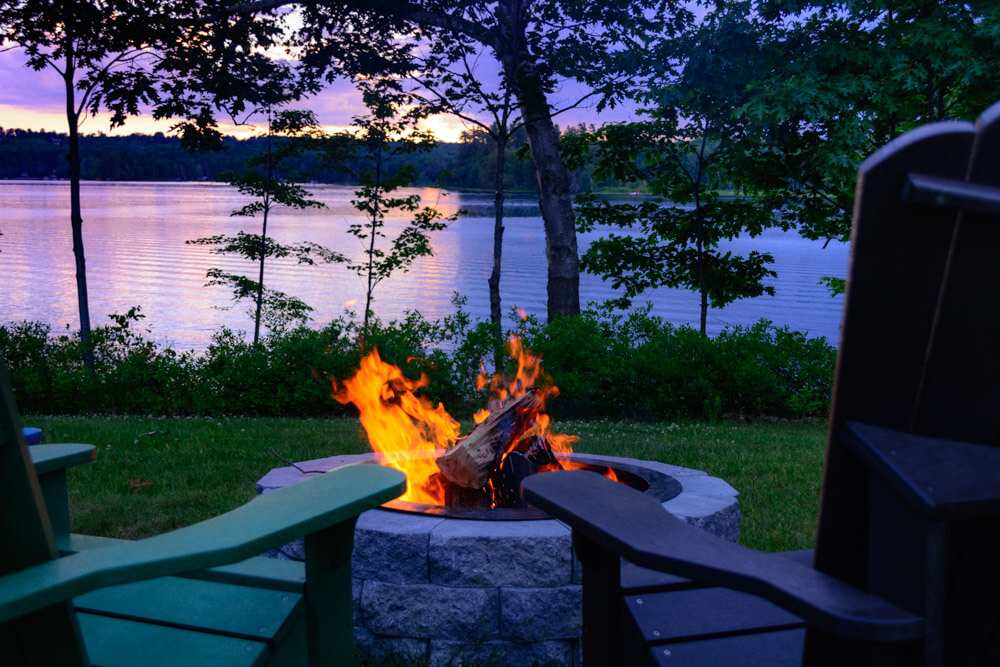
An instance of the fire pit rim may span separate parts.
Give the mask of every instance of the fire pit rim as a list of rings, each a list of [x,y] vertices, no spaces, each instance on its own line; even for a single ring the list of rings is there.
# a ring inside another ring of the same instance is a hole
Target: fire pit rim
[[[711,475],[704,471],[653,460],[643,460],[628,457],[588,454],[606,464],[627,463],[652,468],[682,482],[682,493],[661,505],[679,518],[730,541],[738,541],[740,530],[739,492],[723,479]],[[255,486],[258,493],[265,493],[326,471],[348,465],[356,465],[373,459],[375,455],[370,452],[361,454],[341,454],[311,460],[301,461],[294,465],[273,468],[256,482]],[[365,514],[380,513],[412,518],[416,521],[429,521],[434,524],[445,521],[446,517],[422,516],[411,513],[396,512],[379,508],[371,510]],[[498,522],[478,521],[457,521],[463,523],[487,526]]]
[[[411,514],[469,520],[504,521],[538,520],[551,519],[551,515],[534,507],[520,508],[482,508],[436,505],[398,500],[392,500],[382,505],[381,508]],[[649,468],[618,461],[610,465],[606,457],[575,452],[570,454],[559,454],[557,458],[569,460],[589,466],[591,470],[611,469],[628,477],[639,478],[647,487],[638,489],[651,495],[661,503],[665,502],[679,495],[682,491],[682,485],[678,480],[664,473]],[[371,464],[380,463],[374,458],[363,463]],[[436,455],[434,450],[428,450],[426,456]],[[638,488],[634,483],[625,482],[630,486]]]

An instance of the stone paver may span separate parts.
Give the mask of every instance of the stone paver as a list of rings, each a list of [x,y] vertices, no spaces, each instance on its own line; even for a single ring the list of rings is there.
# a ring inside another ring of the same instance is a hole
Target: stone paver
[[[360,656],[367,661],[427,662],[431,665],[571,665],[580,663],[581,606],[582,594],[580,565],[572,550],[571,530],[558,520],[484,521],[451,519],[385,510],[372,510],[362,514],[357,523],[352,561],[355,631]],[[724,481],[699,471],[666,464],[624,458],[592,456],[607,466],[622,463],[647,467],[679,480],[683,493],[663,504],[666,509],[684,520],[731,541],[739,539],[740,515],[737,490]],[[258,484],[258,492],[267,492],[304,478],[294,467],[271,470]],[[372,455],[350,455],[298,463],[305,470],[324,470],[372,459]],[[299,539],[271,555],[303,559],[305,550]]]

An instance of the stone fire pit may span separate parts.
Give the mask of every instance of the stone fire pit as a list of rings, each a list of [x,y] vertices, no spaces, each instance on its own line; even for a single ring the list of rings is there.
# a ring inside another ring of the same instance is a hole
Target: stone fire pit
[[[453,665],[462,663],[568,665],[578,664],[582,620],[580,567],[573,553],[570,529],[554,518],[498,521],[472,520],[379,509],[363,513],[358,520],[352,561],[355,632],[360,654],[369,660],[390,657],[436,665]],[[678,480],[682,491],[663,506],[681,519],[734,542],[739,536],[738,492],[725,482],[701,471],[655,462],[623,458],[587,455],[587,460],[614,468],[620,466],[646,468]],[[274,468],[256,484],[259,494],[302,480],[306,476],[294,467]],[[297,464],[305,471],[322,471],[375,459],[373,454],[329,457]],[[304,559],[301,540],[269,555],[283,558]]]

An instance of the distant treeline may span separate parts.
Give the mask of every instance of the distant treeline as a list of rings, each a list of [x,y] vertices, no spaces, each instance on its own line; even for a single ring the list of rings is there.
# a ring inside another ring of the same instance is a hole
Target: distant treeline
[[[157,133],[153,135],[134,134],[126,136],[90,135],[81,137],[82,178],[86,180],[143,181],[214,181],[223,171],[243,169],[249,158],[264,151],[264,138],[225,138],[225,151],[193,153],[182,149],[179,138]],[[450,188],[492,190],[496,147],[483,133],[465,133],[462,143],[440,143],[430,152],[404,156],[405,161],[417,169],[421,186],[439,184]],[[0,179],[68,179],[68,135],[52,132],[0,128]],[[535,190],[535,176],[529,160],[514,153],[521,142],[513,141],[506,163],[506,185],[513,190]],[[305,161],[301,166],[309,181],[325,183],[351,183],[344,174],[322,168],[313,162]]]

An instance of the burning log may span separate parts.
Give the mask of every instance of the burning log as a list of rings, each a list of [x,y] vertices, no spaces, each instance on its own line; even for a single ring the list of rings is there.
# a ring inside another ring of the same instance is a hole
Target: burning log
[[[542,471],[563,469],[546,439],[541,436],[532,436],[520,440],[502,461],[500,469],[493,475],[494,507],[524,508],[528,506],[521,494],[521,482],[527,477]]]
[[[527,506],[520,492],[521,483],[525,478],[538,472],[538,466],[531,461],[528,457],[517,451],[508,454],[504,459],[499,472],[499,483],[494,484],[494,493],[495,503],[497,507],[523,508]]]
[[[451,482],[463,487],[473,489],[483,488],[500,465],[502,459],[507,450],[528,428],[528,421],[535,413],[541,402],[533,390],[505,403],[482,422],[466,437],[436,460],[441,473]]]

